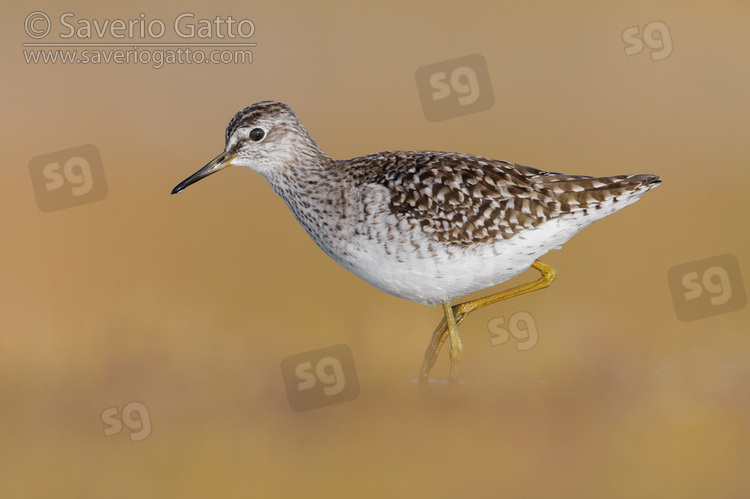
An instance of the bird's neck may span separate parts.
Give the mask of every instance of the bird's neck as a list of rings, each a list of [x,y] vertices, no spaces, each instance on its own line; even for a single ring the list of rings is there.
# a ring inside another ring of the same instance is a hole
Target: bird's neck
[[[282,168],[270,171],[263,175],[272,187],[275,193],[283,198],[289,204],[289,199],[302,198],[318,198],[325,197],[326,193],[331,191],[331,182],[337,175],[336,161],[318,149],[314,155],[311,150],[308,154],[301,154],[294,157]]]

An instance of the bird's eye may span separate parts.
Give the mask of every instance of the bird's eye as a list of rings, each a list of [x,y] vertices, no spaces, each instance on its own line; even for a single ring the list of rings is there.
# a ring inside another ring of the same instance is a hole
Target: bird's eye
[[[265,132],[263,129],[259,128],[255,128],[250,131],[249,138],[254,141],[259,141],[265,136]]]

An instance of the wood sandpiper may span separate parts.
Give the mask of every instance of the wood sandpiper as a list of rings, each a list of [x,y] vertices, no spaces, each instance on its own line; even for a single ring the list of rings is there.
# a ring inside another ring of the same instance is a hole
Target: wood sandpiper
[[[392,295],[425,304],[442,305],[444,316],[432,335],[420,373],[420,380],[425,382],[447,337],[450,341],[450,380],[456,381],[463,348],[457,326],[475,309],[549,286],[557,274],[552,267],[536,260],[550,250],[556,249],[584,227],[635,202],[642,194],[661,183],[658,175],[638,174],[596,177],[555,173],[504,161],[460,153],[428,151],[387,151],[346,160],[334,160],[324,153],[287,104],[265,100],[240,110],[226,128],[224,152],[175,187],[172,194],[228,166],[245,166],[261,174],[284,201],[314,242],[340,265],[376,287]],[[531,266],[542,273],[538,280],[484,297],[451,306],[452,299],[497,285],[518,275]]]

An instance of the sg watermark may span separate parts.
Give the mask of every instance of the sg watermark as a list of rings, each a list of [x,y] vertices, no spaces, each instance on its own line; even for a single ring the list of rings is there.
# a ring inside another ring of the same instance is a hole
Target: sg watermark
[[[29,169],[31,181],[39,209],[45,213],[101,200],[107,196],[108,190],[101,158],[98,148],[93,145],[85,145],[34,157],[29,163]]]
[[[415,77],[425,118],[432,122],[439,121],[490,109],[494,104],[494,95],[487,65],[485,58],[479,54],[473,54],[462,57],[422,66],[416,72]]]
[[[534,347],[538,342],[538,331],[536,323],[533,316],[528,312],[522,310],[511,315],[507,320],[502,316],[492,319],[488,323],[488,329],[490,333],[490,342],[493,347],[507,343],[511,337],[515,339],[516,347],[518,351],[525,351]]]
[[[298,354],[287,357],[281,363],[282,374],[290,407],[297,412],[302,412],[356,399],[360,392],[359,382],[351,350],[347,345],[340,344],[334,346]]]
[[[104,425],[104,436],[112,436],[121,433],[124,427],[128,428],[130,440],[134,442],[143,440],[151,434],[152,428],[151,421],[148,409],[142,402],[135,401],[127,404],[121,410],[117,407],[111,407],[103,410],[101,414],[101,420]]]
[[[725,254],[674,266],[669,269],[667,277],[676,314],[679,320],[686,322],[739,310],[745,307],[747,300],[743,281],[738,260],[733,254]]]
[[[652,61],[659,61],[665,59],[671,55],[673,51],[673,45],[670,31],[667,25],[661,21],[652,21],[644,26],[642,30],[639,26],[629,27],[622,32],[622,38],[626,45],[625,50],[626,57],[639,54],[643,51],[645,47],[648,47]]]
[[[151,64],[156,70],[167,64],[249,64],[253,62],[253,48],[258,45],[250,40],[256,32],[255,24],[249,19],[236,19],[231,16],[197,19],[192,12],[183,12],[166,21],[158,18],[151,19],[144,13],[133,19],[99,19],[77,18],[73,12],[65,12],[54,20],[44,12],[36,11],[29,13],[24,22],[24,29],[31,41],[22,44],[26,64],[110,64]],[[169,43],[166,39],[177,40]]]

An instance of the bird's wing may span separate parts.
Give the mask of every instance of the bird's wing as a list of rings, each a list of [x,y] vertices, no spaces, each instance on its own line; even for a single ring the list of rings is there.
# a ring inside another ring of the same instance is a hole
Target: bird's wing
[[[364,164],[371,164],[370,173],[362,173],[361,182],[379,184],[390,191],[390,210],[399,218],[404,217],[419,224],[424,232],[439,241],[461,245],[511,238],[522,230],[536,227],[548,220],[567,213],[595,208],[607,200],[658,182],[658,177],[651,175],[624,175],[613,177],[591,177],[550,172],[499,160],[464,154],[423,151],[391,151],[361,158]],[[379,163],[379,168],[372,168],[373,162]]]

